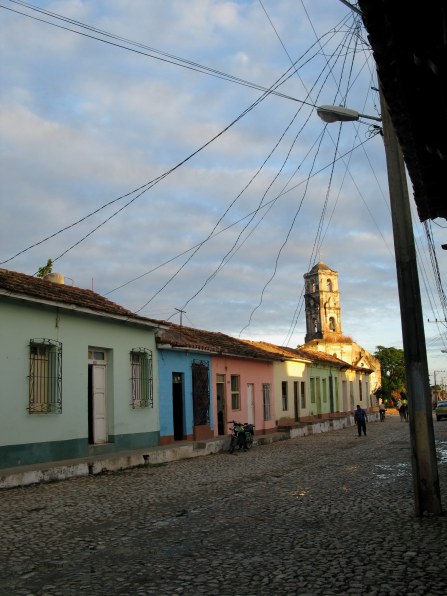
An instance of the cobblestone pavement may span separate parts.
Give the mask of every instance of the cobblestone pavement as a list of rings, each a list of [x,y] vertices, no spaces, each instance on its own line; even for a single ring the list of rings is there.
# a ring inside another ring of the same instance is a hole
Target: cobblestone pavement
[[[409,425],[390,415],[384,423],[369,423],[367,436],[358,438],[354,427],[255,447],[250,452],[231,455],[225,453],[109,474],[0,491],[0,594],[5,596],[28,595],[231,595],[327,595],[338,594],[445,595],[447,591],[446,575],[447,517],[415,517],[410,459]],[[443,504],[447,511],[447,423],[434,421]]]

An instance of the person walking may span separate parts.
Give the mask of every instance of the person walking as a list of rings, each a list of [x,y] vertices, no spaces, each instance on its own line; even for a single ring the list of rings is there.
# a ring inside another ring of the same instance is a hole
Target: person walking
[[[363,435],[366,436],[366,429],[367,415],[365,410],[360,407],[360,405],[357,405],[357,407],[354,413],[354,419],[357,425],[358,429],[358,436],[360,437],[363,430]]]

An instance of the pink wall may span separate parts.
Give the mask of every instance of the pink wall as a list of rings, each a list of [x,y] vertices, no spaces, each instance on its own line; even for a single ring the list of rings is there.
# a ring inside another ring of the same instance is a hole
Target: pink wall
[[[276,418],[275,411],[273,372],[273,363],[240,358],[212,356],[212,384],[214,431],[216,437],[218,433],[216,387],[216,379],[218,374],[225,375],[225,434],[229,434],[229,426],[228,421],[235,420],[239,422],[247,422],[249,418],[247,403],[247,384],[253,384],[253,416],[256,434],[274,431]],[[240,410],[232,410],[231,387],[231,375],[240,375]],[[270,419],[264,421],[263,388],[264,383],[270,384]]]

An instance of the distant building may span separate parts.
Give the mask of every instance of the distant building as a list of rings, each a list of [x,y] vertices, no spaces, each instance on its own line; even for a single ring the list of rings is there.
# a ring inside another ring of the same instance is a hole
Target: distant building
[[[373,370],[369,378],[368,399],[368,406],[376,405],[376,401],[372,396],[381,385],[381,367],[378,359],[354,341],[351,337],[343,335],[342,331],[340,298],[338,282],[338,272],[329,268],[326,264],[320,261],[304,276],[305,282],[305,303],[306,329],[305,344],[301,347],[307,350],[322,352],[334,356],[355,367],[364,367]]]

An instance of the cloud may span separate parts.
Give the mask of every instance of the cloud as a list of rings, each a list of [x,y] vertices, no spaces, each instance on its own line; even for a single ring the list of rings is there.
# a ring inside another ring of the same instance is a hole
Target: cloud
[[[290,1],[262,2],[276,31],[258,2],[213,0],[155,2],[111,0],[88,3],[72,0],[39,1],[39,6],[140,44],[135,46],[116,38],[101,36],[108,44],[3,10],[0,34],[3,70],[0,118],[3,170],[0,185],[3,209],[0,260],[9,268],[33,274],[49,258],[59,258],[54,266],[81,287],[90,287],[127,307],[157,318],[179,317],[175,309],[187,304],[185,317],[197,327],[243,335],[247,338],[281,342],[293,327],[291,346],[304,342],[305,323],[300,301],[304,274],[319,258],[339,272],[344,332],[369,349],[401,341],[393,241],[382,140],[364,124],[323,125],[311,104],[342,103],[375,115],[378,101],[374,86],[372,57],[362,41],[349,45],[346,35],[351,24],[349,12],[341,3],[312,2],[304,13],[302,6]],[[263,96],[261,91],[171,64],[167,55],[146,56],[155,49],[208,67],[269,88],[286,72],[289,79],[276,90],[300,101],[270,95],[210,144],[192,156]],[[83,218],[80,223],[57,235],[60,230]],[[143,186],[162,177],[151,189]],[[97,34],[78,28],[85,35]],[[296,61],[297,75],[290,66]]]

